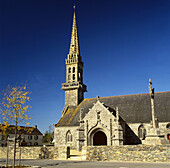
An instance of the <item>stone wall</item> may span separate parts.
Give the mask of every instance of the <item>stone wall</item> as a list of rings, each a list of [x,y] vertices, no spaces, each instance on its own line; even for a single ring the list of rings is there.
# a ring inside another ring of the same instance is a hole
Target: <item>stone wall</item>
[[[170,162],[170,145],[160,145],[156,146],[142,145],[135,145],[131,146],[129,145],[127,146],[119,146],[115,147],[111,146],[95,146],[97,147],[91,146],[83,147],[82,152],[82,160],[95,161],[110,161],[108,160],[117,161],[132,161],[153,162]],[[21,147],[21,151],[22,153],[21,158],[24,159],[67,159],[67,147]],[[6,147],[0,147],[0,158],[6,158]],[[13,158],[13,149],[11,146],[9,149],[9,158]],[[16,157],[18,160],[19,156],[19,149],[17,149],[17,153]]]
[[[126,146],[119,146],[115,147],[111,146],[100,146],[96,147],[92,146],[83,147],[82,153],[82,157],[84,160],[95,161],[106,161],[110,160],[117,161],[133,161],[152,162],[170,162],[170,145],[149,146],[143,145],[136,145],[130,146],[124,145]]]
[[[21,147],[21,159],[65,159],[67,158],[66,151],[67,151],[66,147]],[[7,147],[0,147],[0,158],[6,158],[7,154]],[[13,158],[13,147],[9,147],[9,153],[8,151],[9,158]],[[19,156],[19,149],[20,151],[19,147],[17,150],[16,157],[18,160]]]
[[[71,90],[65,90],[65,106],[69,105],[70,106],[77,106],[78,104],[78,89],[71,89],[73,90],[69,89]]]
[[[72,126],[74,127],[55,127],[54,133],[55,145],[56,147],[60,147],[60,146],[62,147],[63,145],[68,146],[72,149],[77,149],[77,144],[78,134],[77,129],[80,127],[75,126],[77,127]],[[67,141],[67,137],[66,137],[68,132],[71,132],[69,133],[73,136],[72,137],[71,141]]]

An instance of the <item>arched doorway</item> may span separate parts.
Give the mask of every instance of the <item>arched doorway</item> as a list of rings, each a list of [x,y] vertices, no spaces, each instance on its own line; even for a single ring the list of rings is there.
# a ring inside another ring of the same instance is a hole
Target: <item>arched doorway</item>
[[[99,131],[95,133],[93,139],[93,144],[94,146],[107,145],[107,138],[104,132],[100,131]]]
[[[67,147],[67,159],[70,158],[70,147]]]

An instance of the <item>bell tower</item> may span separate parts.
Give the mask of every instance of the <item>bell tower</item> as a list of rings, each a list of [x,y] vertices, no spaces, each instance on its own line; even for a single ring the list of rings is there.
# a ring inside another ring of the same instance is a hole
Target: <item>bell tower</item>
[[[84,92],[86,92],[86,85],[83,84],[83,64],[82,59],[80,55],[80,51],[79,44],[77,26],[76,22],[75,5],[74,7],[73,24],[72,28],[71,41],[70,45],[69,54],[67,55],[67,59],[65,60],[66,68],[66,83],[63,83],[62,86],[62,90],[66,91],[65,92],[65,108],[67,108],[69,106],[77,106],[84,98]]]

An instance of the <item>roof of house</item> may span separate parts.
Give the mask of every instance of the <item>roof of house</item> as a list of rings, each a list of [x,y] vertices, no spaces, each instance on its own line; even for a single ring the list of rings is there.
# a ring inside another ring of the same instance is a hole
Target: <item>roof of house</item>
[[[99,99],[102,104],[103,102],[105,106],[109,107],[109,110],[115,109],[117,106],[119,109],[119,113],[122,119],[126,121],[128,123],[149,123],[151,120],[151,102],[149,93],[146,93],[142,94],[124,95],[118,96],[104,97],[100,97]],[[89,108],[92,108],[95,102],[96,103],[97,102],[97,98],[92,98],[88,99],[84,99],[77,107],[73,106],[69,107],[63,116],[55,126],[59,127],[60,126],[79,126],[79,123],[80,109],[83,109],[82,115],[82,119],[89,111]],[[155,114],[158,119],[158,121],[163,122],[170,122],[170,91],[165,91],[167,92],[159,92],[155,93],[154,103],[155,105]]]
[[[36,126],[31,127],[25,126],[18,126],[18,130],[17,133],[20,134],[36,135],[43,135],[37,128]],[[6,132],[9,134],[14,134],[15,132],[15,126],[13,125],[9,125],[7,128]],[[4,125],[1,125],[0,128],[0,132],[2,132],[2,127],[4,127]]]

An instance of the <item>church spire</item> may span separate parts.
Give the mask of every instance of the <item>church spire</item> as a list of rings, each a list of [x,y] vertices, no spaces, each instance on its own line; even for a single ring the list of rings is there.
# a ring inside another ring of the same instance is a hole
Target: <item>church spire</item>
[[[69,56],[70,58],[74,58],[80,55],[79,43],[78,36],[77,26],[76,21],[75,6],[75,5],[73,6],[74,10],[73,21],[72,30],[71,41],[70,45]]]
[[[73,25],[72,28],[71,40],[69,54],[67,55],[67,59],[65,60],[66,66],[66,83],[63,83],[62,86],[62,90],[66,91],[65,92],[65,108],[66,110],[68,106],[76,106],[80,104],[83,101],[84,97],[84,92],[86,92],[86,86],[87,85],[83,84],[83,63],[80,54],[78,36],[76,20],[75,7],[74,5]]]

